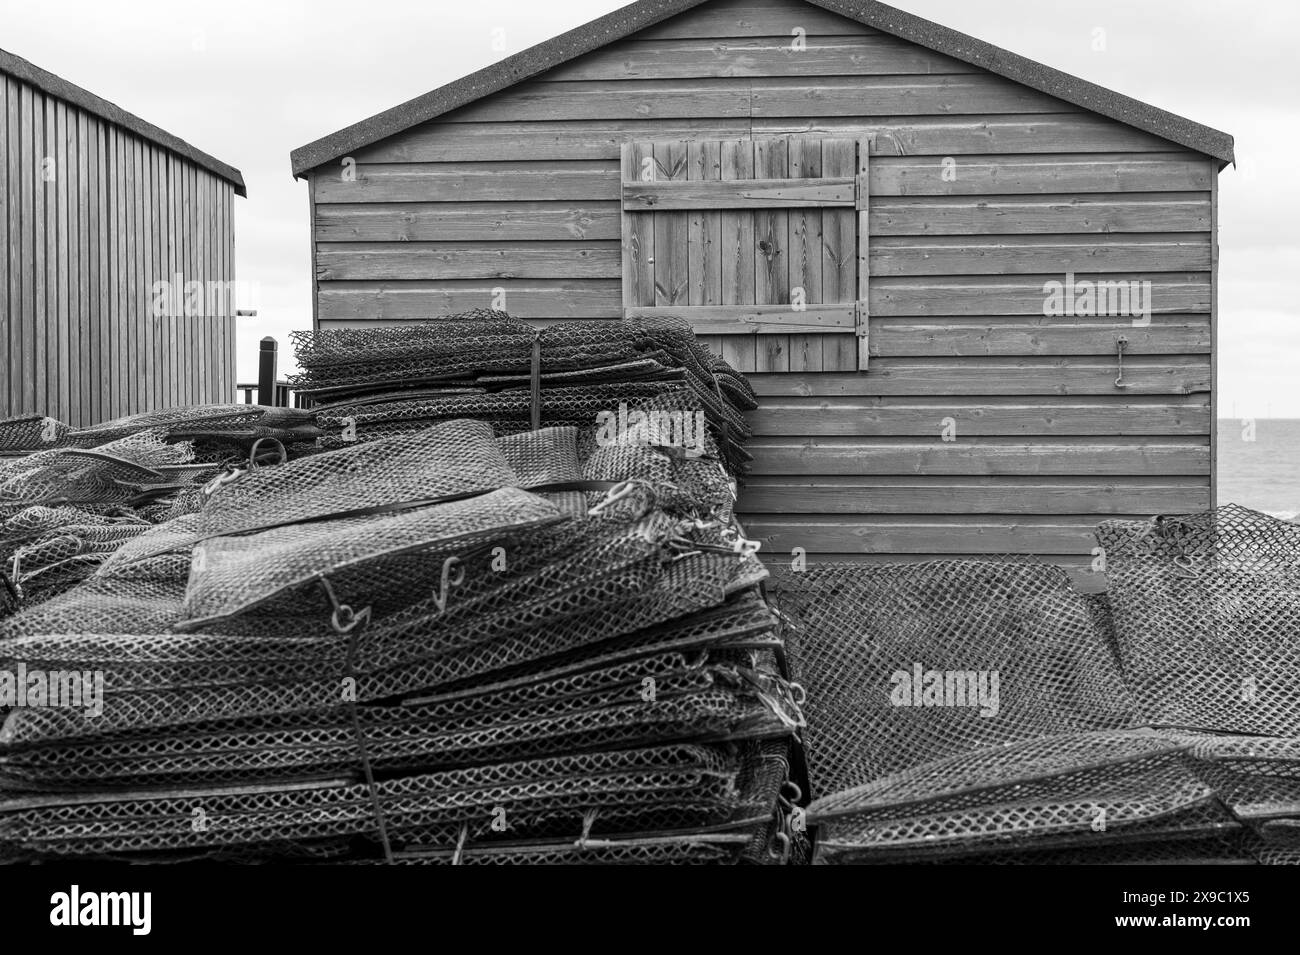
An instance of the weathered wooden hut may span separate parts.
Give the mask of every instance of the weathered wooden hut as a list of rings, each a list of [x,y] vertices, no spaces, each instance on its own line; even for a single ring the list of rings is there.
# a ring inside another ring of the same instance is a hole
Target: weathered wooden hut
[[[200,402],[233,401],[235,388],[233,196],[246,194],[241,172],[120,108],[16,56],[0,50],[0,345],[3,349],[0,418],[38,412],[80,426],[148,409]]]
[[[1036,553],[1087,573],[1093,563],[1091,529],[1101,517],[1203,509],[1213,501],[1216,178],[1233,156],[1232,137],[871,0],[644,0],[294,151],[291,168],[310,183],[316,326],[406,322],[484,305],[545,322],[642,312],[682,315],[751,378],[763,401],[753,418],[756,466],[740,501],[747,528],[771,556],[873,561],[1000,553]]]

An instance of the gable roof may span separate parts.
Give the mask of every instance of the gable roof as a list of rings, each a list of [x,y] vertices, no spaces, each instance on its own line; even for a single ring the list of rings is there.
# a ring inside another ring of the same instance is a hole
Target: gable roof
[[[76,85],[61,78],[13,54],[0,49],[0,74],[7,74],[56,98],[118,126],[178,155],[233,185],[236,193],[241,196],[247,196],[244,180],[239,170],[197,149],[188,143]]]
[[[874,0],[804,0],[849,19],[989,71],[1072,104],[1184,146],[1227,163],[1234,162],[1232,136]],[[605,16],[500,61],[467,76],[296,149],[290,155],[295,178],[313,168],[497,92],[696,7],[710,0],[640,0]]]

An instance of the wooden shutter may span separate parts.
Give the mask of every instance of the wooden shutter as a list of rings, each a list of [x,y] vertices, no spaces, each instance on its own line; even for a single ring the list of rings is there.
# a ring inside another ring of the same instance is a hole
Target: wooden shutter
[[[683,318],[738,370],[750,372],[794,372],[867,370],[866,250],[868,143],[847,139],[785,138],[760,140],[625,143],[622,152],[623,305],[625,315],[671,315]]]

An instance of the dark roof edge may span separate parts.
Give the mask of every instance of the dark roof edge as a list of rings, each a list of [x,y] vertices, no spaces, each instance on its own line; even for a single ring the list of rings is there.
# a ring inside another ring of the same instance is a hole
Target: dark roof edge
[[[0,72],[14,77],[54,97],[116,125],[175,153],[233,185],[236,193],[241,196],[247,196],[246,186],[239,170],[197,149],[190,144],[76,85],[34,65],[28,61],[4,50],[0,50]]]
[[[427,93],[379,113],[292,151],[290,157],[294,177],[326,162],[341,158],[353,150],[377,141],[487,96],[702,4],[709,0],[639,0],[597,19],[531,47]]]
[[[1052,96],[1220,160],[1224,164],[1235,162],[1232,136],[874,0],[806,0],[832,12],[979,67]],[[487,96],[695,7],[709,0],[640,0],[611,13],[292,151],[290,158],[295,178],[311,169]]]
[[[1127,124],[1220,160],[1224,164],[1235,162],[1233,136],[1038,62],[949,28],[874,0],[807,0],[819,7],[989,71],[1072,104]]]

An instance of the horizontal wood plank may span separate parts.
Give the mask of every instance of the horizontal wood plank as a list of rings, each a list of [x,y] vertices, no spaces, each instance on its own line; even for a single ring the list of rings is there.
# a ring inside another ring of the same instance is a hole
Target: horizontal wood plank
[[[1211,227],[1209,193],[1165,193],[1161,194],[1088,194],[1073,196],[1029,197],[891,197],[872,202],[870,236],[931,235],[986,235],[1205,232]]]
[[[1209,437],[1170,439],[1178,443],[1117,443],[1052,440],[1018,442],[1011,439],[960,438],[946,443],[938,436],[928,441],[869,438],[753,438],[747,448],[754,455],[753,475],[851,475],[872,474],[965,475],[1197,475],[1209,473]]]
[[[577,319],[616,318],[621,315],[621,283],[616,279],[565,282],[505,279],[490,283],[476,282],[322,282],[318,288],[320,322],[370,320],[376,321],[422,319],[480,308],[500,308],[521,319]]]
[[[880,156],[871,168],[871,189],[875,196],[931,196],[1208,191],[1215,174],[1211,159],[1188,152],[1163,152],[1144,154],[1117,153],[1105,155],[1071,154],[1037,156],[1033,155],[963,156],[960,160],[948,157]]]
[[[876,236],[870,242],[870,261],[872,276],[927,275],[991,275],[1059,273],[1209,271],[1211,256],[1210,232],[1130,235],[1069,235]]]
[[[356,163],[579,160],[602,159],[617,162],[623,141],[718,140],[812,135],[830,138],[872,138],[874,155],[945,156],[998,153],[1096,153],[1169,151],[1171,143],[1108,119],[1081,113],[1019,115],[1002,114],[974,117],[883,117],[879,116],[755,118],[578,120],[545,122],[430,122],[354,152]]]
[[[709,38],[702,36],[655,40],[640,35],[594,52],[543,74],[542,79],[556,81],[585,80],[618,81],[655,78],[732,77],[812,77],[868,75],[959,74],[975,73],[979,68],[884,34],[849,36],[827,35],[809,36],[802,50],[788,30],[782,36]]]
[[[923,76],[837,77],[826,75],[813,82],[771,80],[753,81],[751,91],[752,114],[755,119],[816,116],[824,117],[873,115],[878,116],[953,116],[967,114],[1065,114],[1075,112],[1076,107],[1027,87],[987,72],[963,75]]]
[[[651,78],[610,82],[605,80],[554,82],[529,80],[444,115],[440,123],[517,122],[545,122],[583,120],[741,118],[757,119],[852,116],[946,116],[1000,114],[1071,114],[1080,111],[1075,106],[989,72],[946,75],[780,77],[757,79],[745,77]]]
[[[872,356],[916,357],[1114,355],[1118,336],[1126,337],[1125,355],[1200,354],[1211,351],[1211,328],[1208,314],[1151,315],[1148,324],[1139,326],[1127,317],[1085,319],[1045,317],[1038,315],[1001,317],[992,320],[965,316],[946,316],[922,319],[876,318],[871,321],[870,347]]]
[[[959,156],[966,154],[1015,153],[1075,153],[1160,152],[1170,150],[1172,143],[1098,115],[1083,112],[1024,116],[1009,114],[962,117],[958,116],[890,117],[866,114],[855,116],[812,116],[796,119],[754,117],[752,125],[755,136],[822,135],[837,137],[871,137],[874,161],[875,156]]]
[[[452,123],[440,121],[419,125],[398,137],[392,137],[356,151],[353,158],[359,163],[419,163],[480,161],[619,160],[622,143],[629,141],[680,141],[749,138],[752,123],[746,119],[662,120],[625,119],[620,121],[598,120],[551,122]]]
[[[1168,273],[1143,273],[1075,274],[1075,293],[1065,292],[1066,275],[922,277],[873,277],[870,289],[870,311],[871,317],[945,315],[1034,315],[1067,319],[1093,313],[1134,318],[1138,324],[1151,314],[1209,313],[1211,291],[1210,272]],[[1091,299],[1081,298],[1088,288],[1081,283],[1091,283]],[[1053,310],[1065,313],[1058,316],[1045,314]]]
[[[620,213],[618,202],[575,204],[560,202],[528,202],[510,203],[446,202],[429,203],[320,204],[316,208],[316,238],[318,243],[368,241],[597,240],[619,239],[620,234]]]
[[[707,37],[727,38],[740,37],[791,37],[799,30],[809,37],[874,35],[876,31],[847,18],[808,4],[791,5],[787,0],[722,0],[691,11],[689,16],[672,17],[659,24],[645,28],[635,34],[639,39],[653,40]]]
[[[317,255],[316,275],[319,280],[408,280],[537,278],[552,279],[610,278],[618,275],[620,266],[620,244],[612,241],[604,243],[556,242],[499,243],[329,243],[320,245]]]
[[[854,303],[842,304],[811,304],[799,310],[789,305],[649,306],[628,307],[625,314],[629,318],[672,318],[687,321],[699,335],[722,335],[776,333],[816,333],[853,330],[857,321]]]
[[[940,436],[949,428],[956,436],[1165,435],[1185,434],[1208,435],[1211,427],[1208,395],[1173,401],[1160,398],[1095,397],[1088,399],[1043,396],[1030,398],[940,398],[936,397],[838,398],[763,397],[758,409],[746,413],[746,421],[756,436]]]
[[[780,514],[936,515],[941,514],[1074,514],[1117,515],[1189,512],[1210,507],[1208,479],[1169,479],[1163,484],[1132,483],[1124,480],[1092,480],[1085,484],[1037,478],[1015,482],[1006,480],[981,484],[961,483],[952,478],[909,479],[908,483],[887,484],[867,478],[853,478],[853,483],[825,484],[823,478],[797,479],[778,477],[754,477],[742,488],[736,509],[747,524],[751,515]]]
[[[623,187],[623,208],[629,211],[704,209],[740,209],[838,206],[853,208],[855,201],[855,183],[853,177],[827,177],[818,179],[726,180],[681,180],[624,182]]]
[[[345,177],[341,169],[337,175],[314,175],[311,180],[315,202],[324,204],[349,203],[517,202],[619,200],[621,185],[616,165],[598,160],[574,161],[358,164],[351,171],[352,178]]]
[[[1208,356],[1131,357],[1125,360],[1126,389],[1115,389],[1116,363],[1112,360],[1084,358],[971,358],[942,360],[911,358],[873,358],[868,374],[827,373],[821,374],[751,374],[747,378],[759,396],[786,396],[997,395],[1119,395],[1166,394],[1179,395],[1210,391],[1210,360]]]
[[[592,82],[555,83],[527,81],[448,113],[439,120],[443,123],[458,124],[493,122],[548,122],[582,120],[620,120],[628,118],[670,120],[703,118],[736,119],[750,117],[749,80],[708,80],[678,81],[653,79],[620,83]]]

